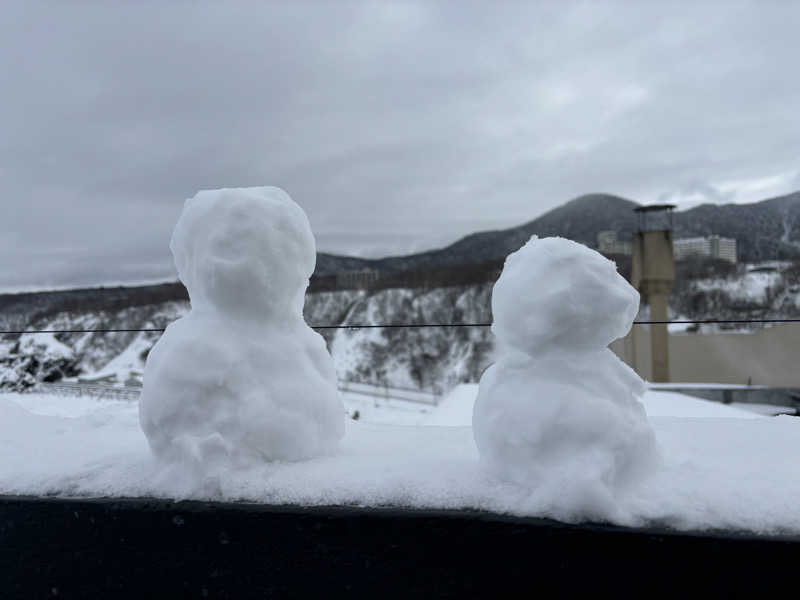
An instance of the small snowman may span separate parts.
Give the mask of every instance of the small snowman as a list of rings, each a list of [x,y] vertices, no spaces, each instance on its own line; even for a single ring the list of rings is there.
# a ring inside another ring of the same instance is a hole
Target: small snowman
[[[639,308],[639,293],[618,274],[615,264],[589,248],[564,238],[534,238],[507,259],[501,276],[493,288],[492,302],[494,321],[492,329],[497,341],[497,360],[482,376],[473,415],[473,431],[481,461],[491,475],[528,489],[535,505],[564,518],[606,517],[615,515],[617,496],[657,463],[656,440],[639,399],[645,391],[645,383],[607,347],[612,341],[627,334]]]
[[[333,452],[344,432],[345,412],[338,394],[333,363],[322,337],[309,328],[302,316],[304,293],[316,262],[315,242],[306,214],[283,190],[271,187],[202,191],[187,201],[169,243],[179,275],[189,293],[192,308],[188,315],[172,323],[148,355],[139,410],[140,424],[155,455],[167,462],[192,465],[245,465],[268,461],[295,461]]]

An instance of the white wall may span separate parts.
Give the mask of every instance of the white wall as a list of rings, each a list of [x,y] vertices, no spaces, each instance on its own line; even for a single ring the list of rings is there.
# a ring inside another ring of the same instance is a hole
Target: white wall
[[[800,323],[788,323],[766,328],[750,333],[727,333],[705,334],[682,333],[669,335],[670,382],[694,382],[747,384],[749,377],[753,385],[766,385],[774,387],[800,387]],[[632,331],[627,337],[612,344],[611,349],[636,370],[645,380],[650,378],[651,368],[649,326],[634,325]]]

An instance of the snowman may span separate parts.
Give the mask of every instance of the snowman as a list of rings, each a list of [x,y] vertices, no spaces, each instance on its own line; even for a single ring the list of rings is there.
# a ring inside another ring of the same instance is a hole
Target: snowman
[[[639,308],[639,293],[618,274],[615,264],[589,248],[566,239],[533,237],[524,247],[508,256],[502,273],[492,292],[493,328],[497,343],[497,360],[482,376],[473,414],[473,433],[482,463],[491,476],[523,487],[531,493],[536,505],[562,517],[613,516],[618,495],[628,489],[657,463],[656,441],[640,400],[646,384],[607,347],[612,341],[627,334]]]
[[[282,190],[272,187],[202,191],[186,202],[169,243],[179,275],[189,293],[192,311],[170,325],[149,354],[145,368],[139,412],[141,426],[155,455],[166,462],[195,465],[245,465],[268,461],[295,461],[333,452],[344,432],[345,411],[338,395],[334,367],[323,338],[308,327],[302,316],[304,293],[316,262],[315,242],[305,212]]]

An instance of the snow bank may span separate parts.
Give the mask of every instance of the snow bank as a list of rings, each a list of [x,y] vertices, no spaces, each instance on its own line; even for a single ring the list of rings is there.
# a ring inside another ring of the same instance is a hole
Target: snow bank
[[[494,477],[521,485],[563,519],[578,514],[608,518],[616,513],[620,494],[658,465],[655,438],[639,399],[645,391],[645,383],[606,346],[629,331],[638,309],[639,295],[617,272],[615,264],[583,245],[561,238],[534,238],[508,258],[492,297],[494,320],[492,329],[498,341],[498,360],[482,376],[473,416],[474,437],[483,464]]]
[[[463,383],[458,385],[445,395],[424,422],[425,425],[436,426],[471,426],[474,406],[478,390],[478,384]]]
[[[192,309],[188,315],[171,324],[151,351],[146,362],[139,420],[154,453],[163,460],[205,473],[222,465],[243,465],[274,460],[300,460],[333,451],[344,432],[344,410],[337,393],[334,367],[322,337],[309,328],[302,317],[303,296],[316,262],[315,242],[305,212],[279,188],[264,187],[203,191],[187,201],[169,244],[181,279],[189,291]]]
[[[135,402],[109,397],[99,397],[87,395],[76,396],[70,395],[61,395],[33,392],[17,393],[12,392],[1,395],[3,399],[14,403],[32,414],[38,415],[71,418],[82,417],[103,412],[113,412],[126,411],[139,405]]]

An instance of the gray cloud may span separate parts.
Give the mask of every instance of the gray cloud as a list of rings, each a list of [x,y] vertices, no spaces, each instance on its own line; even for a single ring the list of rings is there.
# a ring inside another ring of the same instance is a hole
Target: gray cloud
[[[658,203],[670,203],[675,204],[680,208],[687,208],[691,206],[702,204],[723,204],[732,202],[736,195],[734,190],[723,191],[705,182],[699,181],[693,181],[685,184],[676,189],[661,194],[658,199]]]
[[[282,186],[307,210],[322,250],[375,256],[439,246],[471,231],[519,224],[583,192],[608,191],[646,202],[665,198],[747,202],[796,189],[800,146],[800,87],[795,76],[800,10],[792,3],[550,3],[320,3],[11,3],[0,23],[0,189],[3,200],[0,288],[91,284],[172,276],[167,241],[184,199],[204,188],[269,184]]]

